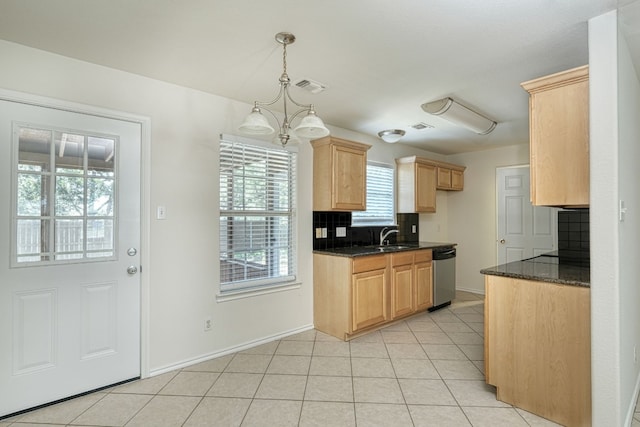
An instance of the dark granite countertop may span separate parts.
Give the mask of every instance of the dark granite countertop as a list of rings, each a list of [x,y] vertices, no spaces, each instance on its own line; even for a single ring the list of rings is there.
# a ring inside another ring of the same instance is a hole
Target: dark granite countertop
[[[337,248],[317,250],[314,250],[313,253],[338,256],[349,257],[369,256],[370,255],[393,253],[405,251],[442,248],[448,248],[455,247],[456,243],[432,242],[419,242],[415,243],[399,243],[386,246],[379,246],[375,245],[367,246],[357,246]]]
[[[548,254],[487,268],[480,271],[482,274],[508,277],[529,280],[555,283],[567,285],[589,287],[590,285],[590,271],[588,259],[577,260],[573,259],[567,260],[559,257],[553,252]]]

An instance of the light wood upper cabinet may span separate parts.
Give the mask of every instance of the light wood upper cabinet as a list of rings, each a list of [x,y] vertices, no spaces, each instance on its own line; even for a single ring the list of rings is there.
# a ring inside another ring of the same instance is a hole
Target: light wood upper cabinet
[[[366,210],[366,180],[367,150],[372,146],[329,136],[324,138],[311,141],[314,150],[313,159],[313,211],[355,211]]]
[[[436,189],[443,190],[463,190],[464,182],[464,171],[466,167],[415,156],[396,159],[397,171],[397,207],[399,213],[431,213],[436,212]]]
[[[397,169],[397,209],[398,213],[427,213],[436,211],[436,166],[430,163],[424,162],[414,156],[408,158],[396,159]]]
[[[464,167],[450,164],[441,163],[437,168],[437,189],[446,190],[459,191],[463,190],[464,184]]]
[[[530,151],[531,201],[533,205],[577,207],[589,206],[589,96],[588,65],[522,83],[522,87],[530,94],[529,106],[530,112]]]

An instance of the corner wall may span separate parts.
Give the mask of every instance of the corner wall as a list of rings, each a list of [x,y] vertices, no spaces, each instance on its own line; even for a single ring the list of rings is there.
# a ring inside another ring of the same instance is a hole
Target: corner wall
[[[633,68],[625,38],[618,28],[618,12],[614,11],[589,20],[590,86],[591,256],[592,422],[594,426],[631,425],[640,379],[640,369],[635,354],[640,348],[640,317],[638,310],[640,295],[638,280],[640,273],[636,255],[640,252],[640,196],[637,185],[640,180],[638,168],[640,129],[637,118],[640,114],[640,86],[638,72]],[[619,217],[621,200],[627,209],[623,219]]]

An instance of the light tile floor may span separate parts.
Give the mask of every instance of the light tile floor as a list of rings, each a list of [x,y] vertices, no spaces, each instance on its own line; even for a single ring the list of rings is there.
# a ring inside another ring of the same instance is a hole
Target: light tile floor
[[[289,426],[388,426],[392,427],[455,426],[552,426],[556,424],[496,400],[494,388],[485,384],[483,372],[483,309],[482,296],[459,291],[453,306],[430,313],[421,313],[383,329],[346,342],[312,330],[172,372],[94,393],[2,421],[0,427],[55,426],[248,426],[284,427]],[[633,426],[640,425],[640,414],[637,407]]]

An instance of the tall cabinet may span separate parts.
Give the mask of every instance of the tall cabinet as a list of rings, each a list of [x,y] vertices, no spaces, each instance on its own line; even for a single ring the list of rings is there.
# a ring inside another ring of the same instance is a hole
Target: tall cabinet
[[[589,205],[589,96],[588,65],[569,70],[522,83],[522,87],[530,94],[529,106],[530,112],[530,149],[531,201],[533,205],[576,207],[585,207]]]

